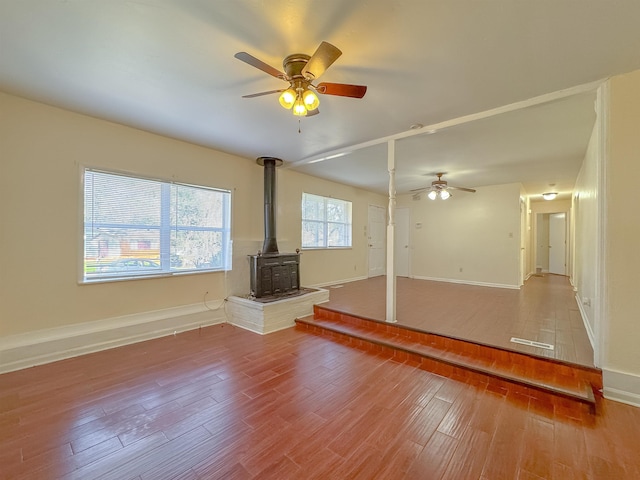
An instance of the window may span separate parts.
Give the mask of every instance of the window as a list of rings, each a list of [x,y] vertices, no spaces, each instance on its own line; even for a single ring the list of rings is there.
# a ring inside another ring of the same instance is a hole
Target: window
[[[229,191],[140,178],[85,168],[84,177],[84,258],[83,281],[88,281],[202,271],[229,270],[231,266],[230,237],[230,209],[231,197]]]
[[[352,204],[347,201],[303,193],[302,200],[302,248],[311,248],[352,247],[352,226],[351,222]]]

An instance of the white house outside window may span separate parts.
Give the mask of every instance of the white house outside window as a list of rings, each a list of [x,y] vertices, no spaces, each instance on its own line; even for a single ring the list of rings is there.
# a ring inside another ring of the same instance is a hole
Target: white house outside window
[[[230,210],[231,196],[229,191],[197,186],[148,179],[89,169],[84,170],[84,264],[82,281],[90,281],[214,270],[227,270],[231,268],[230,236]]]
[[[352,247],[352,202],[310,194],[303,193],[302,200],[302,248],[311,248]]]

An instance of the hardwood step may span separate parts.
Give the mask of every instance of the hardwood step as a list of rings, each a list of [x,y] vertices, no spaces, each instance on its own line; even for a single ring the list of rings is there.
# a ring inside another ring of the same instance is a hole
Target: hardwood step
[[[533,399],[536,403],[551,406],[555,411],[571,416],[579,415],[583,411],[595,414],[596,400],[594,393],[601,388],[601,374],[599,370],[549,359],[420,331],[396,324],[391,324],[331,310],[317,305],[313,315],[296,320],[297,327],[313,333],[333,337],[356,347],[388,355],[400,361],[406,361],[431,372],[471,383],[488,384],[491,388],[506,389]]]

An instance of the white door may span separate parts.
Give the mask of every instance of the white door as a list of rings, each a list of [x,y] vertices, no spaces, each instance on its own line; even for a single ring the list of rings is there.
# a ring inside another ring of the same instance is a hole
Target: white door
[[[409,209],[405,207],[400,207],[395,210],[396,215],[395,216],[395,242],[394,246],[395,252],[395,270],[396,276],[408,277],[410,273],[409,270],[409,238],[410,226]]]
[[[564,213],[549,214],[549,272],[555,274],[566,275],[565,258],[566,260],[566,214]]]
[[[386,251],[386,208],[370,204],[368,214],[368,247],[369,251],[368,274],[369,277],[379,276],[385,274]]]

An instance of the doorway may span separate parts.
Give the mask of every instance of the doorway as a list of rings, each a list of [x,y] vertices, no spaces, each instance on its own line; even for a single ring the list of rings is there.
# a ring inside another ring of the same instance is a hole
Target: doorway
[[[567,215],[563,212],[557,213],[541,213],[537,214],[536,223],[536,270],[539,272],[566,275],[566,234],[567,224],[566,219]]]
[[[566,275],[566,213],[549,214],[549,273],[561,275]]]
[[[380,276],[385,274],[386,248],[386,208],[374,205],[369,205],[368,214],[368,277]]]
[[[410,227],[409,208],[405,207],[398,207],[395,211],[395,244],[394,242],[395,272],[396,276],[406,277],[410,277],[409,264],[409,254],[410,250],[409,245],[409,235]]]

